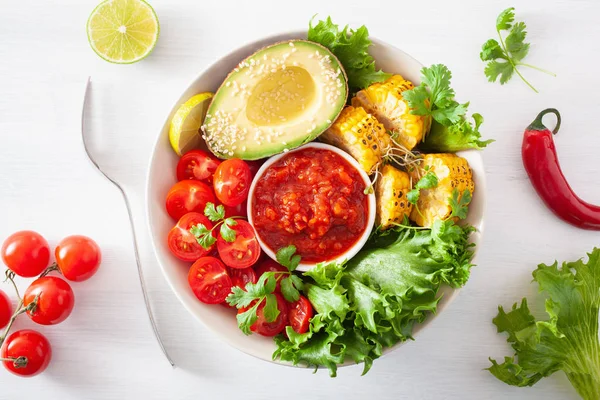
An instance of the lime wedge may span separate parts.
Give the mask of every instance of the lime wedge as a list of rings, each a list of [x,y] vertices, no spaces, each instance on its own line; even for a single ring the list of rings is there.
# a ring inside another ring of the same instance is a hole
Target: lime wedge
[[[143,0],[105,0],[96,7],[90,16],[87,23],[87,33],[89,42],[93,50],[102,58],[112,63],[125,64],[137,62],[149,55],[155,47],[159,33],[159,23],[156,14],[151,6]]]
[[[171,145],[176,153],[180,156],[190,150],[200,147],[202,143],[202,139],[200,129],[206,115],[211,100],[214,94],[209,92],[205,92],[194,96],[180,106],[172,118],[169,133],[169,138]]]

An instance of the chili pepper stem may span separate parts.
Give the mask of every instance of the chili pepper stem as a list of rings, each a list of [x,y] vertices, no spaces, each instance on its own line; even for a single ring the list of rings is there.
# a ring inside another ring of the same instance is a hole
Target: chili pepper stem
[[[547,108],[539,113],[533,122],[529,125],[528,130],[543,130],[547,129],[543,122],[543,117],[547,114],[551,113],[555,115],[557,119],[556,125],[552,133],[555,134],[559,131],[561,124],[561,118],[560,114],[557,109],[553,108]]]

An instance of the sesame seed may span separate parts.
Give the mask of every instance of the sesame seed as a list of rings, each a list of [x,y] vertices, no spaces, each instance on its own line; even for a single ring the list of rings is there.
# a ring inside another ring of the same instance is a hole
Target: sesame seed
[[[293,42],[289,42],[289,44],[292,48],[293,47],[295,46]]]

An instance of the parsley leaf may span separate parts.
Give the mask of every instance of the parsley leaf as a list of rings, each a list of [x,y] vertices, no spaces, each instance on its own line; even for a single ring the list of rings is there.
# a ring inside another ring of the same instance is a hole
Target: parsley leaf
[[[527,55],[531,44],[525,42],[527,33],[525,22],[518,22],[514,23],[515,17],[514,8],[512,7],[501,12],[496,21],[496,29],[499,38],[499,42],[494,39],[490,39],[483,44],[480,54],[481,61],[487,62],[484,72],[490,82],[494,82],[498,80],[502,85],[508,82],[515,73],[533,90],[537,93],[539,92],[526,80],[517,67],[527,67],[555,76],[557,76],[553,73],[535,66],[521,62]],[[504,40],[502,35],[501,31],[510,31]]]
[[[236,231],[231,228],[231,226],[233,226],[237,225],[237,223],[234,219],[230,218],[226,218],[223,222],[220,229],[220,234],[221,236],[225,241],[230,243],[235,241],[236,239]]]
[[[495,377],[509,385],[523,387],[531,385],[561,369],[583,399],[600,399],[600,345],[598,333],[598,320],[600,301],[600,248],[595,248],[588,255],[587,264],[581,260],[563,263],[560,267],[558,261],[550,265],[540,264],[533,274],[534,281],[538,283],[539,288],[546,296],[545,306],[548,319],[538,320],[532,315],[524,298],[519,306],[516,302],[510,310],[506,311],[500,305],[497,316],[492,320],[499,332],[506,332],[508,336],[507,340],[515,351],[514,357],[505,357],[501,364],[490,358],[492,364],[488,369]]]
[[[450,86],[452,75],[446,66],[439,64],[421,70],[421,85],[403,92],[403,96],[411,109],[411,113],[432,118],[430,131],[424,138],[420,147],[424,150],[431,152],[454,152],[473,148],[478,150],[485,147],[494,140],[482,141],[479,128],[484,119],[480,114],[474,113],[470,120],[466,115],[468,103],[461,104],[454,100],[455,92]],[[498,52],[490,47],[490,52]],[[476,123],[472,124],[471,119]]]
[[[220,220],[224,218],[225,216],[225,209],[223,205],[218,205],[216,208],[214,203],[210,202],[207,202],[204,210],[204,214],[211,222],[215,222]]]
[[[266,301],[263,312],[266,322],[274,322],[280,313],[278,308],[277,299],[274,294],[269,294],[265,296]]]
[[[425,189],[429,189],[433,188],[437,186],[439,182],[437,175],[433,171],[429,171],[424,175],[420,179],[414,186],[412,190],[407,193],[407,200],[412,204],[416,204],[420,197],[420,190]]]
[[[276,254],[276,259],[278,263],[286,267],[291,272],[295,270],[300,262],[302,258],[298,255],[294,255],[296,252],[296,248],[294,245],[290,245],[279,249]]]
[[[412,114],[424,116],[429,116],[444,125],[450,125],[459,122],[461,118],[466,112],[469,103],[461,104],[454,100],[455,92],[450,86],[452,74],[446,66],[442,64],[435,64],[428,68],[424,67],[421,71],[421,84],[413,89],[403,92],[403,96],[411,109]]]
[[[463,190],[462,196],[459,192],[455,187],[449,200],[449,204],[452,211],[450,217],[457,217],[460,219],[466,219],[468,212],[468,206],[471,201],[472,197],[471,192],[467,189]]]
[[[188,231],[193,234],[196,238],[197,242],[205,249],[210,248],[215,243],[217,239],[212,235],[212,230],[207,229],[207,227],[203,224],[199,223],[199,224],[192,226]]]
[[[351,93],[367,87],[374,83],[383,81],[389,78],[391,75],[375,68],[375,62],[373,57],[368,52],[371,42],[368,37],[368,30],[364,25],[355,30],[351,29],[346,25],[340,32],[338,25],[332,23],[331,16],[324,21],[319,21],[314,27],[311,19],[309,26],[307,40],[318,43],[328,48],[338,59],[342,65],[347,75],[349,88]]]
[[[258,317],[256,312],[261,302],[258,302],[244,312],[237,314],[236,318],[238,323],[238,326],[242,332],[246,335],[250,335],[251,331],[250,329],[253,324],[257,321]]]
[[[295,286],[291,276],[290,277],[286,277],[281,280],[280,283],[281,288],[281,292],[285,299],[289,302],[296,302],[299,298],[299,291]]]

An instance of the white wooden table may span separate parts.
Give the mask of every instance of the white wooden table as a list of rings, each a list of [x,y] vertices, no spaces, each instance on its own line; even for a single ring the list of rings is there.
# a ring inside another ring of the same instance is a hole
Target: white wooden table
[[[529,283],[536,263],[576,259],[600,243],[600,234],[578,230],[559,222],[543,207],[528,182],[520,161],[522,131],[542,108],[556,106],[563,114],[563,127],[556,139],[563,168],[575,191],[590,202],[600,203],[598,107],[600,27],[597,23],[600,4],[593,0],[461,1],[341,1],[303,0],[299,2],[267,1],[242,1],[152,0],[162,25],[160,40],[153,54],[141,63],[125,66],[108,64],[96,56],[86,43],[85,22],[97,0],[0,1],[0,241],[16,230],[33,229],[45,235],[52,246],[67,234],[80,233],[95,238],[103,250],[104,262],[95,279],[75,285],[76,307],[71,317],[61,325],[41,329],[53,344],[54,358],[46,373],[27,381],[0,370],[0,399],[219,399],[223,398],[354,399],[577,399],[562,372],[530,388],[518,389],[499,382],[486,371],[488,356],[499,357],[510,354],[504,337],[496,334],[491,322],[498,304],[510,305],[525,295],[533,296],[538,289]],[[192,78],[216,58],[247,41],[279,31],[304,28],[312,15],[318,12],[322,16],[332,15],[338,23],[367,24],[371,34],[402,48],[425,64],[444,63],[454,72],[454,85],[461,100],[471,100],[471,109],[485,115],[484,134],[497,140],[484,154],[488,180],[488,204],[483,248],[471,279],[456,301],[414,342],[376,362],[369,375],[359,378],[362,367],[346,367],[332,380],[324,370],[314,376],[310,370],[286,368],[254,359],[225,345],[185,311],[167,285],[152,254],[143,211],[143,196],[146,168],[155,138],[171,106]],[[527,21],[532,45],[529,62],[557,72],[557,79],[532,71],[523,71],[542,93],[536,94],[516,78],[506,86],[487,83],[478,56],[481,43],[495,35],[494,23],[498,12],[511,5],[517,6],[517,16]],[[91,132],[102,164],[107,165],[126,186],[132,197],[152,304],[162,335],[179,368],[171,370],[151,335],[138,284],[126,213],[119,193],[87,163],[79,138],[79,118],[84,82],[89,74],[93,77]],[[31,321],[21,318],[16,328],[32,327]]]

